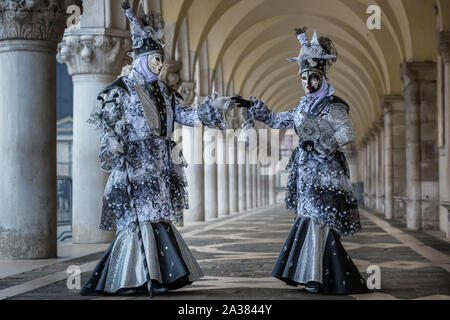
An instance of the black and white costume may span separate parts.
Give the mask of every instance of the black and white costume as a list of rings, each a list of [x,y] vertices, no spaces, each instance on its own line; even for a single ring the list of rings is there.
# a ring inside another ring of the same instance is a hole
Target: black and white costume
[[[294,128],[299,138],[299,145],[293,153],[287,167],[290,171],[285,202],[287,208],[297,214],[294,223],[272,271],[272,276],[280,279],[291,285],[314,283],[320,283],[323,292],[337,294],[360,293],[368,291],[364,280],[339,241],[341,236],[351,235],[361,228],[357,204],[349,178],[349,170],[344,153],[339,149],[354,140],[353,124],[348,116],[349,106],[341,99],[334,95],[333,86],[324,79],[323,85],[325,91],[320,99],[302,97],[294,109],[285,112],[275,113],[269,110],[264,102],[255,98],[247,114],[247,120],[243,127],[248,128],[254,120],[262,121],[271,128],[280,129]],[[311,69],[325,76],[328,60],[336,57],[321,47],[315,33],[310,43],[304,31],[297,36],[303,47],[298,58],[290,58],[289,61],[297,61],[300,66],[300,74]]]
[[[149,83],[145,81],[144,76],[133,70],[129,75],[121,77],[102,91],[98,98],[101,103],[99,110],[93,114],[89,121],[97,126],[101,132],[101,143],[99,156],[101,168],[110,174],[104,191],[102,215],[100,225],[100,230],[111,230],[116,226],[116,236],[106,251],[80,293],[84,295],[147,292],[150,277],[153,288],[175,289],[191,283],[204,275],[185,242],[173,224],[182,217],[183,210],[188,205],[184,172],[185,162],[181,152],[171,138],[175,121],[188,126],[203,125],[224,130],[226,121],[222,110],[216,107],[213,97],[207,96],[197,108],[180,104],[181,95],[157,79]],[[162,52],[161,42],[155,38],[154,29],[141,28],[140,24],[129,8],[125,12],[131,21],[135,59],[156,51]]]

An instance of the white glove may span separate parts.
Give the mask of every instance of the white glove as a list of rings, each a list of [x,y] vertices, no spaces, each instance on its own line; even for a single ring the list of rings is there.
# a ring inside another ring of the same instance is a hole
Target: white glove
[[[121,142],[118,139],[114,138],[110,138],[108,142],[108,151],[114,154],[123,154],[124,152],[123,146]]]
[[[212,100],[211,104],[214,108],[222,110],[227,110],[229,107],[233,105],[233,102],[231,101],[231,97],[219,97],[217,93],[213,93],[211,96]]]

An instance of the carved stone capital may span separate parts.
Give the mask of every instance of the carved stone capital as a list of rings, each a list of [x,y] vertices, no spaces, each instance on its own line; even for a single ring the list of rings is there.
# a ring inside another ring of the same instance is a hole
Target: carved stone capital
[[[381,101],[381,104],[385,114],[393,112],[398,111],[402,108],[404,109],[404,100],[403,96],[399,95],[384,95]]]
[[[66,13],[67,9],[70,5],[77,5],[81,14],[82,6],[82,0],[12,0],[0,0],[0,40],[44,40],[56,42],[60,41],[67,23],[70,14]]]
[[[184,98],[184,103],[189,105],[193,103],[194,102],[195,90],[194,92],[195,87],[195,83],[191,81],[182,81],[180,86],[179,87],[179,91]]]
[[[375,135],[378,135],[383,131],[384,127],[384,115],[382,115],[374,122],[373,129]]]
[[[438,42],[439,53],[441,57],[444,64],[450,63],[450,34],[449,30],[444,32],[440,32]]]
[[[108,74],[116,76],[120,74],[127,58],[126,52],[131,49],[131,40],[127,34],[121,31],[111,32],[100,32],[103,30],[89,29],[82,28],[80,29],[73,29],[67,30],[62,41],[58,46],[57,60],[61,63],[66,63],[68,67],[68,71],[70,75],[85,74]]]
[[[160,77],[162,81],[166,82],[170,87],[177,88],[180,84],[180,71],[182,66],[182,62],[174,60],[168,59],[164,62],[164,67]]]
[[[341,147],[341,151],[345,152],[346,157],[349,158],[353,158],[357,156],[357,147],[355,143],[353,141],[352,143],[345,145],[342,149]]]
[[[403,82],[403,87],[406,88],[415,83],[423,81],[436,81],[436,64],[433,62],[406,62],[401,65],[400,72],[401,78]]]

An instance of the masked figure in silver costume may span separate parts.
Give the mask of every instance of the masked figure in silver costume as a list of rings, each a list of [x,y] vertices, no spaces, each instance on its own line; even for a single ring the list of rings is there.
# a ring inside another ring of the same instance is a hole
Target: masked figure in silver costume
[[[191,252],[172,223],[182,218],[182,212],[188,205],[184,172],[185,160],[171,138],[175,121],[188,126],[201,125],[221,129],[226,128],[225,106],[231,99],[207,96],[198,108],[180,105],[180,94],[158,79],[164,62],[162,35],[162,21],[158,15],[146,16],[140,6],[136,17],[126,1],[122,6],[129,20],[133,41],[134,61],[131,73],[120,78],[101,91],[98,98],[101,103],[98,111],[94,113],[89,121],[97,126],[101,132],[100,160],[101,168],[110,174],[104,193],[100,230],[111,230],[116,226],[116,236],[79,293],[85,295],[129,294],[140,293],[158,294],[187,285],[200,278],[203,274]]]
[[[360,229],[360,223],[357,202],[350,183],[348,166],[344,155],[339,149],[354,140],[353,124],[348,116],[349,106],[341,99],[334,95],[333,86],[327,82],[326,73],[332,62],[336,60],[337,54],[329,38],[322,37],[318,39],[315,31],[313,38],[309,42],[305,28],[295,30],[301,46],[300,56],[287,60],[298,62],[300,69],[300,76],[306,96],[302,97],[294,109],[285,112],[275,113],[269,110],[264,102],[251,96],[251,101],[233,97],[236,102],[249,107],[243,129],[253,126],[254,120],[262,121],[270,127],[278,129],[294,128],[299,138],[299,145],[293,153],[287,167],[290,172],[286,197],[286,207],[296,213],[295,221],[272,271],[273,276],[295,286],[302,283],[307,291],[335,294],[362,293],[368,292],[365,281],[340,243],[339,238],[346,235],[351,235]]]

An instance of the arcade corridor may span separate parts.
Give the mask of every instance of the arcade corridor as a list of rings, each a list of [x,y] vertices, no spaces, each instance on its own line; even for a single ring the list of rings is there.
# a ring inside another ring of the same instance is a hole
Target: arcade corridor
[[[220,138],[208,140],[212,130],[198,130],[176,123],[173,138],[182,148],[189,164],[186,171],[189,206],[178,228],[207,276],[190,286],[158,296],[154,299],[313,299],[450,299],[450,0],[444,0],[130,0],[131,7],[136,13],[139,3],[145,12],[159,12],[165,22],[165,67],[159,78],[183,96],[183,103],[195,107],[212,92],[225,96],[260,97],[274,113],[291,110],[304,94],[297,66],[286,59],[298,55],[299,45],[293,29],[307,25],[309,36],[316,29],[320,35],[331,37],[339,53],[338,60],[328,74],[336,94],[349,105],[349,116],[354,125],[355,140],[343,147],[350,171],[350,179],[358,199],[363,229],[354,236],[343,239],[343,244],[364,277],[368,278],[367,267],[380,271],[381,288],[372,294],[343,296],[312,295],[270,277],[271,268],[290,229],[293,217],[282,205],[287,179],[286,163],[297,144],[294,130],[271,130],[259,121],[254,128],[271,139],[256,139],[255,148],[238,148],[242,141],[231,148]],[[78,295],[78,289],[67,288],[68,276],[80,269],[82,286],[114,236],[114,232],[99,231],[106,174],[99,169],[99,133],[86,121],[92,113],[98,93],[121,75],[129,75],[132,68],[130,28],[119,0],[27,0],[0,0],[0,165],[0,299],[95,299]],[[58,241],[59,204],[57,184],[62,175],[69,182],[70,218],[66,218],[67,242]],[[56,63],[64,65],[71,95],[69,109],[73,112],[56,125],[60,83]],[[227,120],[236,141],[244,118],[236,109],[230,111]],[[379,28],[370,27],[372,1],[380,12]],[[216,148],[216,160],[207,164],[207,140]],[[78,9],[78,19],[69,19],[68,4]],[[99,297],[97,299],[148,299],[144,297]],[[254,161],[252,150],[257,150],[258,161]],[[63,172],[61,162],[71,168]]]

